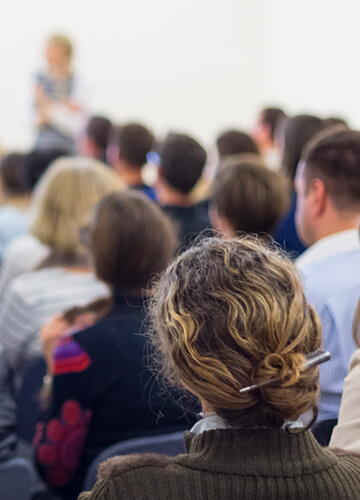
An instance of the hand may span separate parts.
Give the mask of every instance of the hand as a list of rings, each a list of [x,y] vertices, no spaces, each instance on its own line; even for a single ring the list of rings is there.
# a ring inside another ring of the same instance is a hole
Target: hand
[[[53,356],[55,347],[59,339],[66,334],[69,329],[72,325],[66,320],[64,318],[62,314],[58,314],[42,327],[40,331],[40,337],[42,344],[44,353],[48,368],[48,373],[51,374],[53,373]]]

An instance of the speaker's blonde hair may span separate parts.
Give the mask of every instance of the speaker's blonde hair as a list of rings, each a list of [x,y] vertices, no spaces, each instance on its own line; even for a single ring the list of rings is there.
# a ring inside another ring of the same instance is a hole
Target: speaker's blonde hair
[[[78,254],[81,246],[79,232],[94,207],[103,197],[112,192],[123,189],[125,187],[119,176],[107,166],[93,159],[69,157],[56,160],[48,169],[40,180],[34,196],[33,206],[34,206],[33,222],[31,226],[31,233],[35,236],[44,244],[50,247],[52,253],[69,256]]]
[[[210,405],[233,426],[281,425],[285,419],[294,420],[311,408],[317,415],[318,381],[318,368],[302,371],[304,356],[320,347],[321,328],[319,320],[314,311],[306,302],[300,280],[293,264],[280,253],[251,238],[227,239],[210,238],[193,247],[173,261],[156,285],[156,291],[150,309],[152,320],[156,333],[151,337],[156,348],[155,353],[162,374],[172,381],[179,382]],[[240,393],[238,389],[267,380],[273,377],[279,379],[272,384],[247,393]]]

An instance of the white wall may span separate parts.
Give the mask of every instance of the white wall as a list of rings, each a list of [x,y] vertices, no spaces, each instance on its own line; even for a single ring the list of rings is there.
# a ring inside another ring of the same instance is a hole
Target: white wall
[[[31,99],[31,76],[40,65],[43,45],[47,35],[55,31],[65,32],[73,39],[76,47],[75,66],[90,86],[90,111],[105,114],[119,121],[138,119],[153,127],[159,133],[165,133],[168,128],[192,132],[208,144],[224,126],[251,126],[260,107],[267,104],[281,104],[292,112],[313,111],[323,115],[338,114],[348,117],[355,126],[360,126],[360,108],[357,104],[360,72],[357,56],[360,38],[357,22],[360,12],[360,3],[356,0],[252,0],[151,0],[63,0],[57,3],[46,0],[1,0],[0,58],[2,69],[0,88],[0,142],[6,149],[31,145],[31,130],[26,115]]]
[[[269,0],[266,5],[266,41],[265,46],[266,86],[261,102],[273,101],[282,104],[292,112],[304,111],[317,113],[322,116],[339,115],[349,119],[352,126],[360,128],[360,110],[359,99],[360,67],[359,62],[360,32],[359,27],[360,3],[356,0]]]

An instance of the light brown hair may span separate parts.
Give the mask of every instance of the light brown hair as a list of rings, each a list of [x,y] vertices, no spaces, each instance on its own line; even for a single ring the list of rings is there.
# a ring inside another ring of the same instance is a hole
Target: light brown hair
[[[321,328],[319,320],[312,307],[307,304],[297,271],[288,258],[251,238],[218,239],[208,238],[191,248],[173,261],[157,283],[150,309],[153,327],[156,333],[150,336],[160,374],[173,383],[183,385],[214,408],[216,412],[234,427],[281,426],[286,419],[295,420],[311,408],[317,416],[318,382],[318,367],[303,371],[304,355],[320,348]],[[241,394],[239,389],[268,380],[273,377],[279,378],[275,383]]]
[[[277,224],[288,208],[289,204],[289,184],[283,175],[267,168],[261,158],[255,155],[236,155],[228,158],[222,162],[213,183],[210,206],[221,216],[226,218],[235,233],[243,232],[259,234],[263,233],[272,234]]]
[[[61,48],[64,53],[69,62],[73,54],[73,46],[69,38],[66,36],[62,34],[54,34],[49,37],[48,42],[49,43],[57,46]]]

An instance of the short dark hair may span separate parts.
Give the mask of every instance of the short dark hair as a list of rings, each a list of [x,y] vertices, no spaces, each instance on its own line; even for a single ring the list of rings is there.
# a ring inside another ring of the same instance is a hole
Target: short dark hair
[[[323,120],[315,116],[303,114],[287,119],[284,128],[284,146],[282,160],[282,171],[293,181],[295,177],[297,166],[301,158],[303,149],[307,142],[324,129],[324,125]]]
[[[327,191],[333,202],[335,207],[340,210],[349,210],[360,211],[360,132],[346,129],[342,126],[326,130],[309,143],[303,154],[303,160],[305,163],[305,177],[308,188],[312,179],[317,178],[321,179],[324,183]]]
[[[27,187],[25,175],[25,167],[24,163],[25,155],[18,153],[12,153],[3,157],[0,164],[0,175],[2,182],[4,191],[10,195],[19,195],[26,194],[29,190]]]
[[[136,123],[129,123],[117,129],[117,133],[112,135],[117,138],[117,144],[120,150],[119,154],[121,159],[127,162],[129,166],[136,168],[140,168],[147,162],[147,155],[151,149],[154,141],[154,136],[147,128],[140,124]]]
[[[259,234],[263,233],[272,234],[280,218],[286,212],[289,202],[289,191],[286,179],[278,172],[273,171],[266,167],[262,160],[255,155],[240,155],[229,158],[225,161],[215,177],[212,190],[211,203],[215,208],[220,216],[224,216],[232,226],[235,232],[255,233]]]
[[[106,283],[129,291],[134,290],[138,291],[147,286],[152,277],[164,269],[175,252],[177,247],[177,241],[174,229],[170,220],[155,203],[147,199],[145,195],[132,191],[112,193],[101,200],[97,206],[90,230],[90,244],[97,276]]]
[[[98,148],[104,151],[106,150],[108,143],[110,131],[112,127],[111,121],[105,117],[101,116],[92,116],[88,122],[86,132],[87,136],[92,139]]]
[[[340,117],[329,117],[322,120],[325,128],[327,128],[342,125],[345,127],[349,128],[348,124],[346,120]]]
[[[260,154],[259,148],[255,141],[251,136],[244,132],[235,130],[230,130],[220,134],[216,142],[219,155],[220,158],[226,158],[224,157],[245,153]]]
[[[263,109],[260,114],[260,119],[262,123],[269,126],[271,135],[271,139],[274,140],[276,128],[279,123],[286,118],[286,114],[281,108],[275,107],[269,107]]]
[[[25,174],[26,182],[30,189],[32,190],[35,186],[41,177],[52,163],[52,162],[61,157],[68,157],[70,153],[60,149],[51,149],[49,150],[34,150],[29,153],[25,155]]]
[[[203,147],[194,139],[186,135],[170,133],[163,144],[160,152],[161,166],[164,179],[171,187],[183,194],[189,194],[200,178],[206,162],[207,155]]]

